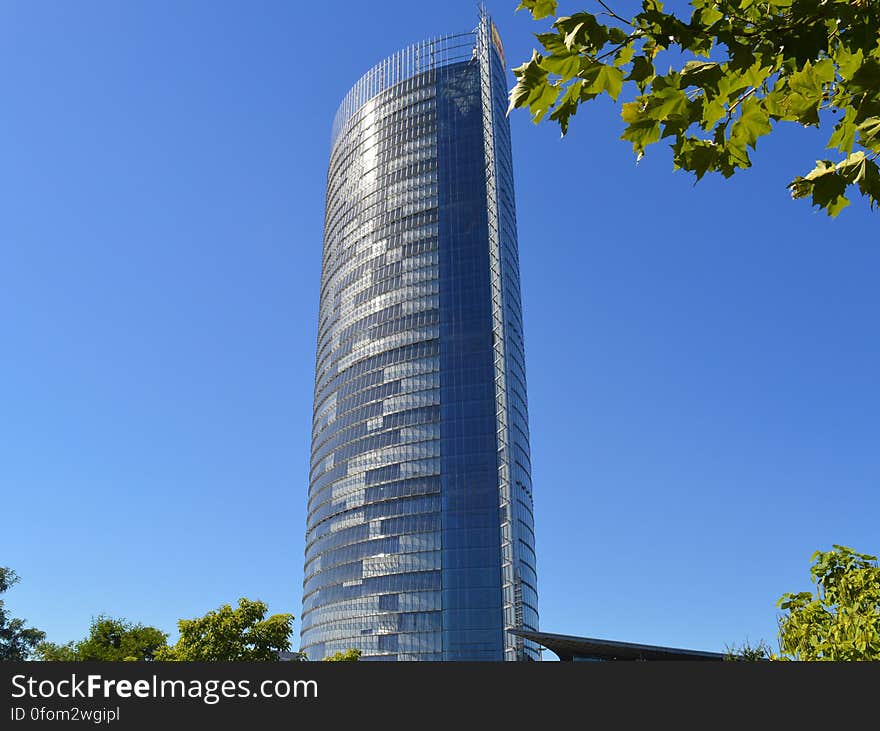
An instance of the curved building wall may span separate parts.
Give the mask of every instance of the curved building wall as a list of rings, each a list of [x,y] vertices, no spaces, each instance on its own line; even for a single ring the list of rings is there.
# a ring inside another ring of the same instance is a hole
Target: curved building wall
[[[538,629],[529,476],[528,439],[509,137],[504,110],[504,72],[485,17],[477,31],[411,46],[373,68],[348,94],[335,118],[327,187],[303,603],[301,648],[313,660],[357,646],[366,660],[537,659],[536,647],[505,633],[507,627]],[[521,525],[526,505],[528,532]]]

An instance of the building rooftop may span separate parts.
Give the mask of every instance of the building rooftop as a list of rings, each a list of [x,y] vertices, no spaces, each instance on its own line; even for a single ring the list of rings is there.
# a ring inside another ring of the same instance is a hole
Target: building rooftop
[[[724,654],[697,650],[656,646],[609,640],[521,630],[508,630],[512,634],[522,637],[543,646],[557,655],[561,661],[585,660],[652,661],[720,661],[724,659]]]

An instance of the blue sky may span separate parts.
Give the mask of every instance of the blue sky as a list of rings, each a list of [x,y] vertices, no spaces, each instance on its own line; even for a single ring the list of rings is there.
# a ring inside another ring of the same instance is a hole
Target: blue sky
[[[93,614],[106,613],[176,631],[176,621],[248,595],[299,617],[325,176],[332,114],[346,91],[369,66],[412,41],[474,27],[477,7],[472,1],[307,4],[288,2],[15,2],[0,4],[0,495],[0,564],[15,568],[24,581],[7,595],[8,607],[61,642],[82,637]],[[533,126],[524,111],[511,114],[521,259],[531,426],[541,621],[547,631],[714,650],[745,639],[776,641],[776,600],[784,591],[809,590],[809,555],[838,542],[872,554],[880,551],[880,388],[877,215],[858,199],[836,221],[789,197],[785,185],[823,156],[825,133],[785,126],[760,142],[754,168],[727,181],[673,174],[669,151],[658,145],[636,166],[614,103],[599,102],[580,110],[565,141],[554,126]],[[489,2],[512,66],[528,58],[539,26],[509,0]]]

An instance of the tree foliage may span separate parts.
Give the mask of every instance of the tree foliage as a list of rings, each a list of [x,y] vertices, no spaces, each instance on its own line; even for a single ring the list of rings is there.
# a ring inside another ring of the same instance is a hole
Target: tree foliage
[[[358,661],[362,653],[359,649],[349,649],[344,652],[340,651],[323,659],[324,661],[333,662],[345,662]]]
[[[88,636],[76,643],[72,642],[62,645],[46,642],[40,644],[37,648],[37,654],[40,659],[47,661],[141,661],[154,659],[158,650],[166,645],[167,634],[153,627],[130,623],[124,619],[100,616],[92,620]]]
[[[769,645],[762,639],[756,645],[747,640],[740,646],[735,644],[727,646],[724,656],[724,660],[728,661],[749,662],[755,662],[769,660],[773,657],[773,652]]]
[[[166,661],[278,661],[280,652],[289,650],[293,619],[293,614],[277,614],[266,618],[268,607],[264,602],[240,598],[236,610],[227,603],[199,618],[179,621],[180,638],[174,646],[160,648],[155,659]]]
[[[808,127],[833,126],[827,145],[837,159],[820,159],[812,170],[788,184],[793,198],[810,198],[813,204],[835,217],[849,202],[846,194],[855,187],[873,208],[880,198],[880,48],[880,0],[692,0],[689,19],[665,11],[660,0],[642,0],[641,11],[629,19],[617,14],[604,0],[595,0],[602,9],[556,18],[549,32],[535,34],[543,50],[514,70],[518,82],[511,92],[510,108],[527,107],[537,123],[546,117],[558,123],[564,136],[579,105],[606,93],[616,101],[626,85],[639,92],[634,100],[622,104],[623,138],[631,143],[639,160],[649,145],[670,137],[674,167],[692,172],[697,180],[715,171],[726,177],[751,166],[750,149],[779,122],[792,122]],[[557,14],[556,0],[521,0],[519,7],[529,10],[536,21]],[[664,74],[658,69],[662,52],[672,50],[673,61],[685,61]]]
[[[45,637],[45,633],[34,628],[25,627],[25,621],[21,619],[10,617],[5,607],[4,600],[0,599],[0,661],[22,661],[27,660],[35,648]],[[9,567],[0,567],[0,594],[5,593],[8,589],[19,581],[19,576]]]
[[[880,660],[880,570],[876,556],[860,554],[845,546],[834,545],[833,550],[826,552],[816,551],[812,557],[811,576],[817,587],[816,592],[785,593],[777,604],[786,612],[779,620],[780,650],[795,660],[832,660],[841,661]]]
[[[64,644],[58,644],[50,642],[41,642],[36,648],[35,655],[37,660],[55,662],[70,662],[80,660],[76,652],[76,643],[72,641]]]

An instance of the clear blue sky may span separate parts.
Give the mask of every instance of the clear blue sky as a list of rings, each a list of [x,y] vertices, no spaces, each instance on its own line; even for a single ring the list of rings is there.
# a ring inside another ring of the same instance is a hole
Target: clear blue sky
[[[6,0],[0,7],[0,563],[17,569],[24,581],[6,596],[9,608],[61,642],[82,637],[92,615],[104,612],[176,631],[176,621],[248,595],[299,617],[325,177],[331,119],[343,94],[370,65],[412,41],[476,25],[473,1],[349,3]],[[554,126],[534,127],[525,112],[512,113],[532,440],[541,622],[546,631],[718,650],[746,638],[776,640],[776,600],[782,592],[809,589],[809,556],[838,542],[873,554],[880,551],[879,218],[859,199],[835,221],[790,198],[784,184],[824,155],[822,135],[791,127],[761,140],[753,169],[729,181],[706,179],[695,187],[661,145],[637,166],[620,133],[619,109],[609,102],[582,109],[564,142]],[[490,2],[511,66],[529,57],[538,26],[510,0]]]

